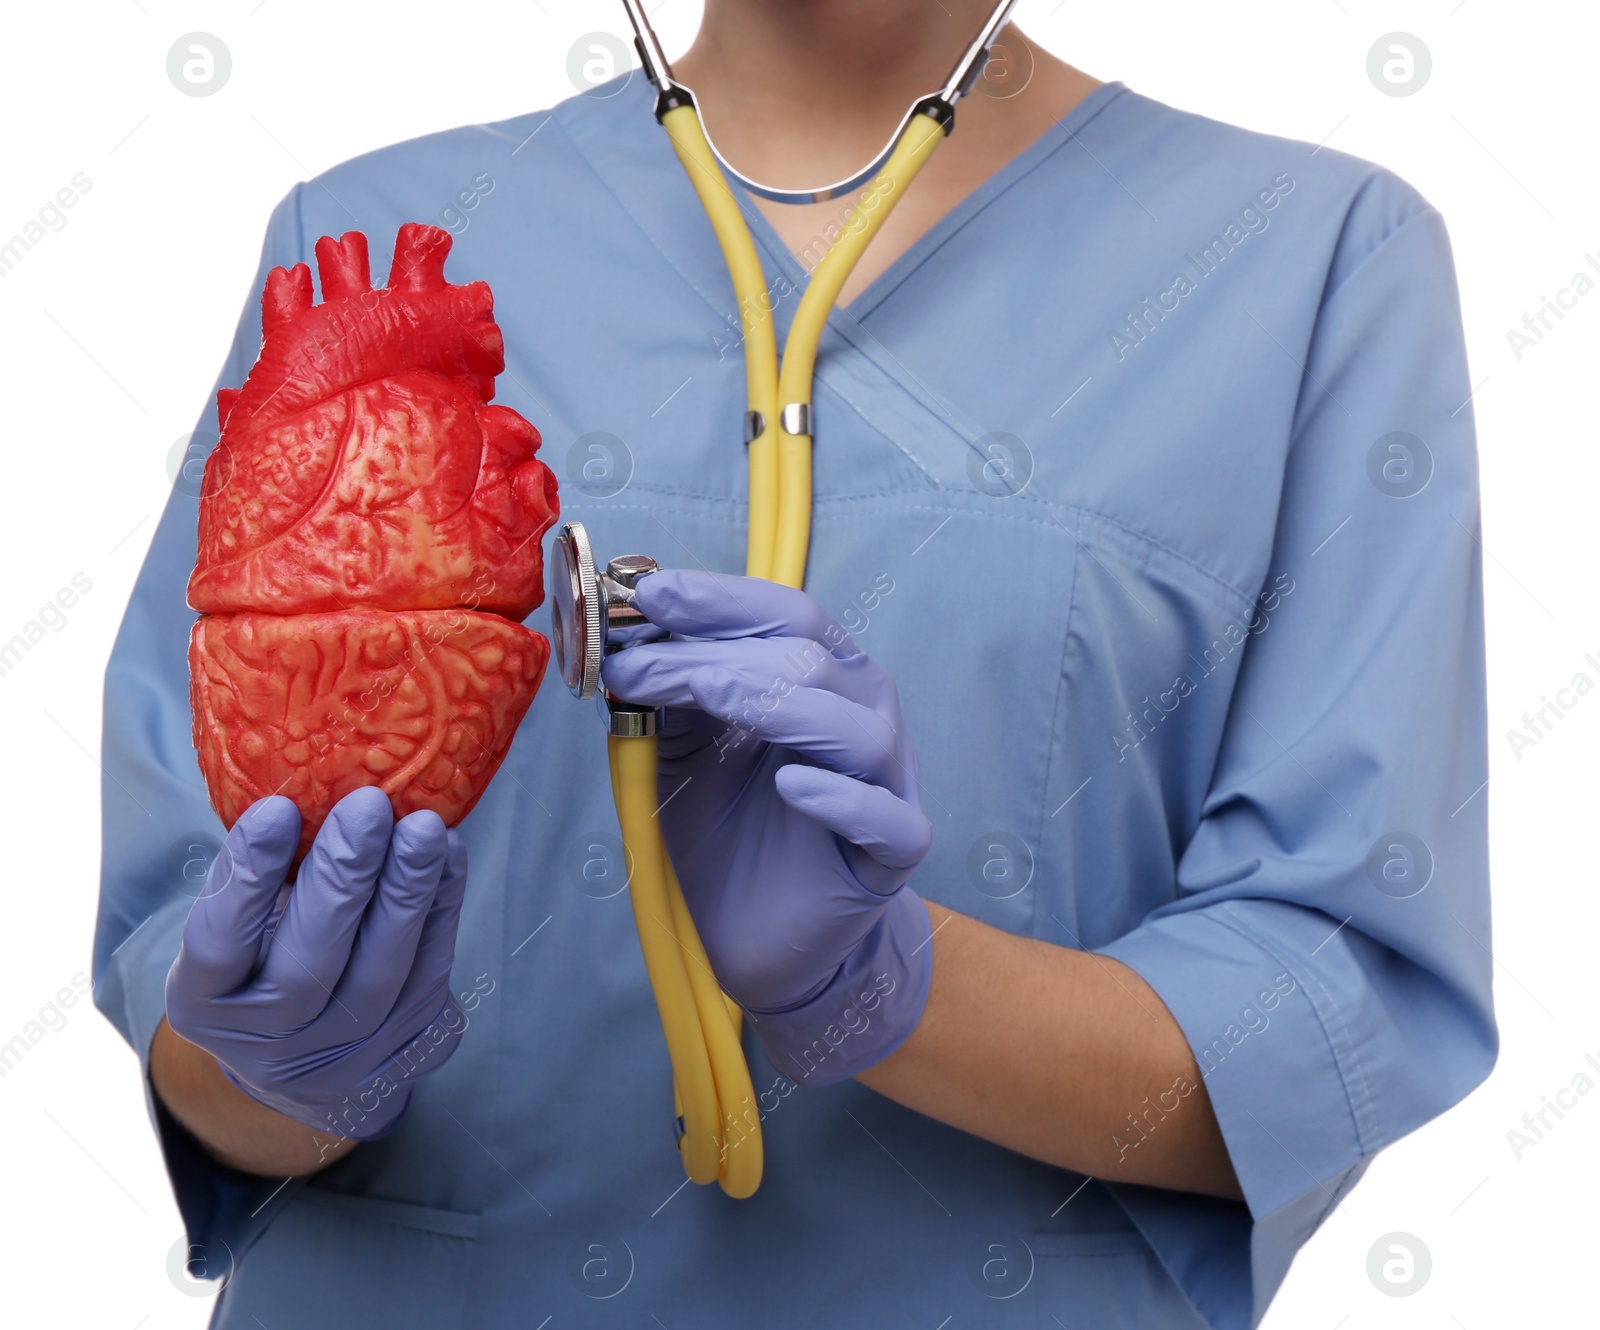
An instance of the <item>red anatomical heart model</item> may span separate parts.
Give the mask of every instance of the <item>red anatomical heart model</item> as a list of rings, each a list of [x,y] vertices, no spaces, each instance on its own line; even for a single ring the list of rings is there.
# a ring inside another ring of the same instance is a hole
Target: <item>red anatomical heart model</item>
[[[449,285],[442,272],[451,237],[436,227],[408,223],[399,230],[388,288],[370,286],[366,238],[356,231],[315,245],[323,302],[314,306],[308,266],[272,270],[263,295],[263,348],[242,389],[219,393],[220,442],[207,463],[199,511],[199,554],[187,598],[200,612],[189,650],[195,745],[213,805],[229,827],[252,801],[277,792],[294,799],[303,817],[302,855],[334,803],[359,785],[380,784],[400,815],[429,807],[453,825],[471,810],[497,768],[543,676],[549,643],[518,622],[542,601],[541,538],[559,513],[554,477],[535,457],[541,438],[531,423],[507,407],[488,405],[505,358],[487,284]]]

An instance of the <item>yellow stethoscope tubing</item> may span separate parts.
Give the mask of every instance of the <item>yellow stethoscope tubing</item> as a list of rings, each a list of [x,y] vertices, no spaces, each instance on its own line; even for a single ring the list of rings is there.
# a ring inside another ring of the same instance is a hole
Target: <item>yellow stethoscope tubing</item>
[[[630,871],[629,894],[642,953],[663,1028],[685,1128],[679,1144],[687,1175],[700,1184],[719,1177],[721,1145],[719,1104],[706,1029],[687,970],[697,962],[693,951],[699,940],[679,933],[668,880],[668,861],[656,818],[656,738],[611,739],[607,739],[612,787]]]
[[[856,212],[813,273],[790,327],[780,369],[770,294],[750,230],[691,105],[666,111],[660,119],[707,215],[724,255],[736,296],[745,355],[747,403],[761,425],[748,442],[749,498],[746,574],[802,587],[809,546],[812,502],[812,437],[783,429],[779,405],[810,407],[817,350],[839,293],[873,237],[946,133],[946,125],[929,114],[914,114],[883,168],[857,197]],[[631,872],[630,895],[646,968],[661,1019],[673,1072],[675,1109],[683,1126],[679,1146],[688,1178],[700,1184],[715,1180],[735,1199],[751,1196],[761,1183],[764,1155],[754,1090],[739,1038],[740,1010],[718,987],[659,831],[656,738],[611,738],[607,741],[613,791]]]
[[[847,229],[828,249],[804,292],[786,340],[778,386],[778,400],[785,408],[791,404],[811,406],[816,355],[830,314],[849,275],[895,205],[946,134],[946,126],[925,113],[912,118],[885,166],[858,198],[857,215],[866,217],[859,229]],[[778,442],[778,506],[770,580],[798,588],[803,585],[809,544],[812,510],[812,438],[807,434],[789,434],[781,430]]]
[[[734,288],[744,340],[748,409],[759,414],[764,427],[749,446],[750,487],[746,574],[798,587],[803,584],[811,521],[811,436],[782,429],[779,406],[811,406],[816,355],[828,319],[851,272],[899,199],[947,133],[945,125],[926,112],[912,117],[881,172],[859,193],[851,223],[830,246],[807,286],[787,337],[780,373],[770,293],[745,217],[717,162],[694,108],[685,104],[666,112],[660,119],[720,242]]]
[[[748,442],[749,485],[746,574],[770,578],[779,499],[778,458],[778,410],[779,376],[775,329],[764,272],[747,224],[715,157],[694,107],[685,105],[666,112],[660,120],[719,241],[735,292],[744,350],[748,410],[760,416],[760,432]]]

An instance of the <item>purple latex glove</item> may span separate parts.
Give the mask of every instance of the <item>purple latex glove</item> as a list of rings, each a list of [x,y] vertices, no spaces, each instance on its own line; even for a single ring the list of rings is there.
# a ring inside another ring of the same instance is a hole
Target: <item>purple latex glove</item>
[[[439,1069],[454,1052],[467,1019],[450,996],[449,979],[466,876],[466,851],[457,833],[432,812],[415,812],[396,823],[386,794],[373,787],[356,790],[335,804],[291,886],[284,885],[300,836],[300,816],[292,801],[277,795],[253,803],[230,830],[185,924],[181,947],[166,981],[167,1018],[174,1032],[215,1056],[228,1078],[250,1097],[305,1125],[355,1140],[377,1139],[398,1125],[417,1080]]]
[[[894,681],[810,595],[766,580],[668,569],[640,579],[635,604],[654,625],[692,639],[630,645],[604,662],[605,685],[621,700],[667,707],[660,739],[660,813],[665,843],[720,985],[752,1016],[752,1029],[776,1068],[803,1084],[828,1084],[857,1074],[892,1053],[914,1029],[926,1003],[932,964],[929,916],[920,898],[905,884],[930,847],[931,826],[918,805],[917,756],[903,725]]]

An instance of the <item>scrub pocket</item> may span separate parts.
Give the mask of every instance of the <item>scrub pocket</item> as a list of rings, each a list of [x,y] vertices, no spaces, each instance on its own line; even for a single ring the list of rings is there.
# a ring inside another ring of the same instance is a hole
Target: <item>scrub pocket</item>
[[[343,1330],[356,1326],[382,1326],[387,1330],[455,1330],[462,1318],[479,1219],[477,1215],[342,1194],[307,1186],[299,1190],[241,1261],[218,1299],[212,1330],[257,1330],[282,1326],[302,1330]]]
[[[1103,1232],[994,1234],[964,1260],[970,1287],[953,1286],[950,1304],[957,1312],[949,1330],[959,1326],[980,1330],[1181,1330],[1206,1330],[1206,1322],[1195,1312],[1141,1235],[1135,1232]]]
[[[1055,882],[1043,876],[1040,851],[1053,827],[1047,813],[1058,805],[1052,761],[1067,699],[1063,682],[1077,553],[1069,516],[1059,521],[1036,506],[967,491],[834,498],[817,504],[808,588],[897,682],[903,716],[918,750],[922,807],[933,826],[933,846],[915,874],[914,888],[927,898],[1010,933],[1028,935],[1034,928],[1041,887]]]
[[[1126,1327],[1130,1330],[1207,1330],[1207,1323],[1191,1306],[1155,1256],[1141,1241],[1139,1249],[1120,1252],[1097,1251],[1089,1254],[1040,1253],[1035,1266],[1035,1287],[1038,1294],[1039,1330],[1059,1330],[1060,1326],[1086,1325],[1082,1309],[1094,1308],[1092,1324],[1098,1330]]]
[[[980,1264],[969,1263],[971,1282],[988,1300],[970,1302],[961,1324],[982,1326],[987,1330],[1059,1330],[1063,1327],[1112,1330],[1204,1330],[1205,1322],[1197,1315],[1106,1185],[1070,1171],[1030,1162],[1026,1187],[1032,1224],[985,1243]]]

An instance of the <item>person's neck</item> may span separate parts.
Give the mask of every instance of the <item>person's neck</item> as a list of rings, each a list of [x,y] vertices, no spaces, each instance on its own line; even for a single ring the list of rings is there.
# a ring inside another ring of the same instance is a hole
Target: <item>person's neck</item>
[[[694,91],[708,131],[726,158],[747,176],[781,188],[813,187],[848,176],[872,160],[916,98],[940,88],[990,12],[991,0],[708,0],[695,44],[673,66],[675,76]],[[841,306],[848,303],[949,210],[1056,124],[1100,84],[1050,54],[1008,25],[977,88],[956,107],[956,132],[935,153],[880,231],[840,294]],[[800,261],[811,267],[854,204],[840,201],[798,205],[752,200]]]
[[[690,50],[674,63],[674,74],[694,90],[709,130],[727,156],[747,174],[783,187],[811,184],[841,177],[873,157],[915,98],[939,88],[992,9],[992,0],[872,0],[706,0],[702,25]]]

